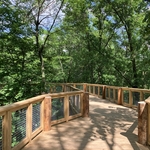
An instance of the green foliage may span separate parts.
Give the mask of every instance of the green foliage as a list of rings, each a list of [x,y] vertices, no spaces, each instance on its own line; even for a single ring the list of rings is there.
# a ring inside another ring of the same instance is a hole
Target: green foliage
[[[34,96],[43,92],[49,92],[49,83],[54,82],[85,82],[107,84],[122,86],[149,88],[150,84],[149,75],[150,75],[149,60],[150,53],[149,40],[149,15],[149,2],[140,0],[134,1],[120,0],[116,1],[104,0],[85,0],[65,0],[63,7],[60,12],[60,15],[56,16],[62,1],[57,1],[52,9],[58,9],[50,14],[46,6],[52,2],[55,2],[53,0],[41,2],[42,1],[33,1],[31,2],[22,0],[16,1],[8,0],[4,2],[0,1],[0,20],[1,24],[0,29],[0,81],[1,85],[0,96],[0,105],[7,104]],[[50,20],[54,21],[54,25]]]

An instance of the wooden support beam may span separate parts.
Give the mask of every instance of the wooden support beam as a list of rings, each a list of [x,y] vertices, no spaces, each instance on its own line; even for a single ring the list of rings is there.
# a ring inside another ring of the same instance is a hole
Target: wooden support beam
[[[147,108],[148,112],[147,119],[147,144],[150,145],[150,108],[149,97],[148,99]]]
[[[122,105],[122,96],[123,92],[122,94],[122,88],[119,88],[118,91],[118,105]]]
[[[100,86],[98,86],[98,92],[97,96],[100,97]]]
[[[5,116],[4,114],[3,123],[3,130],[4,128],[3,136],[4,140],[3,138],[3,150],[11,150],[11,137],[12,139],[11,132],[12,132],[11,129],[12,126],[11,125],[12,118],[11,117],[11,112],[7,111],[9,112],[6,112]]]
[[[110,100],[110,86],[108,89],[108,100]]]
[[[45,97],[44,102],[44,119],[43,117],[44,123],[43,122],[44,127],[44,131],[49,131],[51,128],[51,97],[49,96],[47,97]]]
[[[148,117],[148,104],[145,103],[147,102],[141,101],[143,102],[138,102],[138,142],[141,144],[146,145],[147,143],[147,126],[148,128],[147,124],[148,125],[147,119],[148,119],[147,115]]]
[[[144,101],[144,95],[143,91],[140,91],[140,101]]]
[[[129,90],[129,107],[132,107],[133,105],[133,95],[131,90]]]
[[[83,87],[84,92],[87,92],[87,84],[85,83],[84,82]]]
[[[85,117],[89,117],[89,93],[85,92],[84,94],[83,92],[83,112],[82,116]]]
[[[29,143],[31,141],[32,127],[32,104],[30,104],[27,109],[26,114],[26,136],[28,137]]]
[[[66,122],[68,122],[69,118],[69,96],[67,94],[64,99],[64,117]]]

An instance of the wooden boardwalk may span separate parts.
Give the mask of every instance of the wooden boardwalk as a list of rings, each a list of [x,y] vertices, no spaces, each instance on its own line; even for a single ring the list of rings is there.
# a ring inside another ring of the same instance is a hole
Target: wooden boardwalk
[[[23,150],[149,150],[149,148],[138,144],[137,139],[137,114],[136,110],[117,105],[106,100],[100,99],[90,95],[90,118],[80,118],[55,126],[53,126],[51,130],[47,132],[43,132],[27,145]]]

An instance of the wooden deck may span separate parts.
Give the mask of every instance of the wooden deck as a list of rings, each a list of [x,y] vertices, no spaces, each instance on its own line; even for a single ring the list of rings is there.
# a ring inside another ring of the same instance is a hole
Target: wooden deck
[[[138,144],[137,139],[137,114],[136,110],[117,105],[106,100],[100,99],[90,95],[90,118],[80,118],[55,126],[53,126],[51,130],[47,132],[43,132],[27,145],[23,150],[149,150],[149,148]]]

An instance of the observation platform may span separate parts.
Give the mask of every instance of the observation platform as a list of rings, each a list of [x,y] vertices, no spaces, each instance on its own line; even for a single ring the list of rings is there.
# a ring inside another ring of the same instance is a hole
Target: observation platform
[[[137,127],[137,111],[133,109],[118,105],[107,100],[98,98],[90,95],[90,118],[82,118],[82,117],[60,124],[52,126],[51,131],[43,132],[34,139],[27,145],[22,150],[149,150],[149,148],[139,144],[137,141],[138,128]]]

